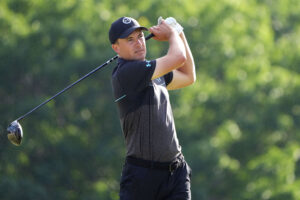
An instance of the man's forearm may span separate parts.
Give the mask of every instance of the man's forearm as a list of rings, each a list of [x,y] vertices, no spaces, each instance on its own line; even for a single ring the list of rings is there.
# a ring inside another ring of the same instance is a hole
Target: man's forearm
[[[184,45],[186,54],[186,60],[183,66],[177,69],[178,70],[189,76],[192,80],[193,78],[193,83],[196,79],[196,75],[194,61],[193,56],[188,43],[184,34],[184,32],[183,31],[180,35],[181,40]]]
[[[175,60],[177,57],[178,56],[182,56],[186,58],[187,57],[185,47],[184,41],[183,41],[176,33],[170,37],[169,42],[169,47],[167,55],[173,56]]]

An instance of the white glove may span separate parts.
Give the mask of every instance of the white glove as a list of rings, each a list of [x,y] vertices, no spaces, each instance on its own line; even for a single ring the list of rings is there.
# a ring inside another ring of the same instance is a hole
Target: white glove
[[[183,31],[183,27],[178,23],[177,23],[176,19],[172,17],[169,17],[165,19],[165,22],[177,31],[178,35],[179,34]],[[163,18],[161,17],[159,17],[158,20],[158,25],[162,23],[161,22]]]

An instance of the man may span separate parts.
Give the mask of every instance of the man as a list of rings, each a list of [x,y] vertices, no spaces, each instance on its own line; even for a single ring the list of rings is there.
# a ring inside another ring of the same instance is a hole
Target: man
[[[119,111],[121,124],[125,139],[127,150],[127,157],[123,168],[120,186],[120,200],[140,200],[191,199],[190,183],[191,171],[181,152],[181,147],[178,141],[171,106],[169,100],[168,90],[172,90],[184,87],[192,84],[195,80],[195,70],[193,57],[181,26],[172,20],[168,25],[163,19],[159,25],[151,27],[149,30],[154,36],[153,38],[158,41],[168,41],[169,47],[167,54],[154,60],[146,60],[146,45],[143,31],[148,29],[141,26],[135,19],[127,17],[122,17],[112,23],[109,32],[109,38],[113,49],[119,56],[118,63],[112,74],[112,82],[115,98]]]

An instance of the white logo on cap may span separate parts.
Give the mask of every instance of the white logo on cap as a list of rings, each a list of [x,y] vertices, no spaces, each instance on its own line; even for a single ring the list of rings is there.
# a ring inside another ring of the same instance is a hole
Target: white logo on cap
[[[126,17],[124,18],[122,19],[124,20],[122,20],[124,24],[128,24],[131,23],[131,19]]]

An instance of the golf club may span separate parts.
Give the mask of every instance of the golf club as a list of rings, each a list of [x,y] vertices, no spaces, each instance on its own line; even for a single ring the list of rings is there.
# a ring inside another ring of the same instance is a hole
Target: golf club
[[[73,83],[69,85],[59,92],[53,96],[31,110],[27,112],[27,113],[13,121],[8,127],[7,130],[7,136],[11,143],[17,146],[19,146],[21,143],[23,136],[23,132],[21,124],[18,122],[20,121],[30,114],[35,111],[39,108],[55,98],[69,89],[81,81],[88,77],[92,74],[96,72],[100,69],[107,65],[119,57],[116,55],[101,65],[95,68],[95,69],[83,76],[79,79]],[[152,33],[145,37],[145,40],[148,40],[154,36]]]

